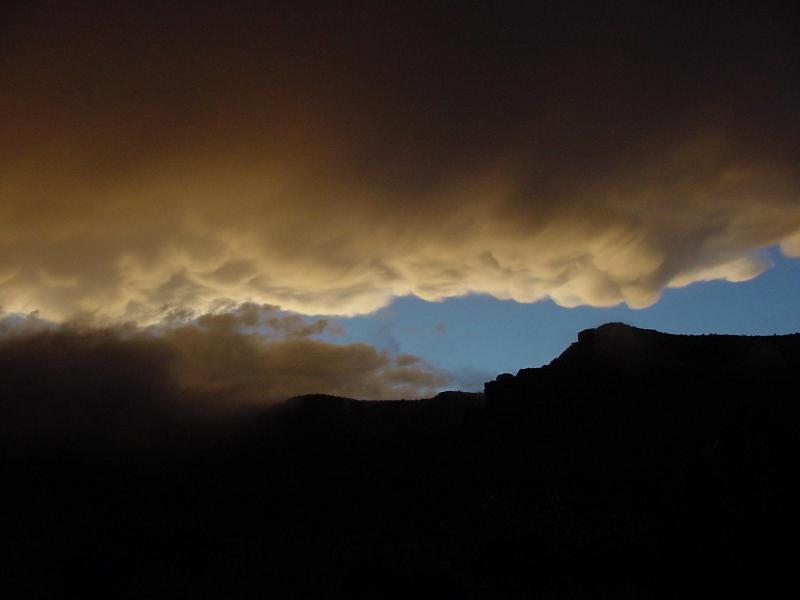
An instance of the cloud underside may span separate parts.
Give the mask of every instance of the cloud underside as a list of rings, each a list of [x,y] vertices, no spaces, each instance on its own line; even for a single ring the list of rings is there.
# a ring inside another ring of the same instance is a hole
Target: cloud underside
[[[529,303],[549,297],[562,306],[649,306],[664,289],[712,279],[748,280],[767,267],[762,249],[779,244],[787,255],[800,256],[800,189],[796,14],[742,14],[742,21],[710,13],[668,22],[682,35],[677,42],[659,13],[573,16],[551,28],[553,15],[463,15],[459,21],[434,13],[407,15],[399,8],[375,14],[268,13],[196,11],[192,19],[134,12],[114,19],[96,10],[77,13],[65,24],[47,13],[19,10],[4,46],[0,88],[0,310],[36,311],[56,321],[80,314],[153,323],[182,308],[203,312],[243,302],[271,303],[305,314],[362,314],[381,308],[393,297],[412,294],[431,301],[475,292]]]

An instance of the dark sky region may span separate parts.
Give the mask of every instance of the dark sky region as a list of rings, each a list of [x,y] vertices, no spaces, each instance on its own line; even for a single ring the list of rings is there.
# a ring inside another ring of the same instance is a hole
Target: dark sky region
[[[800,329],[797,255],[800,251],[800,20],[796,2],[623,3],[397,2],[9,2],[0,11],[0,357],[49,357],[46,367],[100,354],[111,343],[121,364],[142,352],[190,396],[229,404],[269,401],[309,391],[376,398],[420,396],[445,387],[478,388],[486,377],[549,361],[580,329],[614,319],[675,332],[779,333]]]

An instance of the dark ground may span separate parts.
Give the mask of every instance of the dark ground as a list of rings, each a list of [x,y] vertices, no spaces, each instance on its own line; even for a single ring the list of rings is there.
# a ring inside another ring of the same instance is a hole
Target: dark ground
[[[350,597],[402,597],[424,594],[442,598],[715,597],[736,592],[769,597],[790,580],[795,561],[790,524],[796,511],[787,494],[794,475],[800,337],[672,336],[611,323],[586,333],[549,366],[500,377],[487,385],[485,395],[448,392],[426,401],[368,403],[319,395],[295,398],[220,436],[197,436],[165,426],[149,449],[76,438],[35,445],[5,443],[1,466],[3,499],[0,566],[3,588],[22,585],[15,598],[74,597],[96,591],[113,598]],[[19,389],[5,387],[6,400]]]

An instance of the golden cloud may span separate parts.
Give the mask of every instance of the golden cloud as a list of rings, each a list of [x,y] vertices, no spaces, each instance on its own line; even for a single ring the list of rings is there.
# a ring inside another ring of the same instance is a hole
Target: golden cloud
[[[564,306],[651,305],[665,288],[712,279],[739,281],[756,276],[767,266],[761,250],[774,244],[797,256],[800,233],[797,53],[791,30],[797,15],[754,9],[735,18],[711,12],[696,18],[630,10],[599,15],[520,14],[461,8],[458,16],[435,9],[323,9],[217,7],[197,2],[185,11],[116,8],[76,10],[67,17],[47,7],[10,9],[0,79],[0,305],[5,312],[39,311],[50,320],[90,314],[99,319],[157,322],[176,310],[212,311],[221,304],[271,303],[299,313],[350,315],[375,311],[396,296],[413,294],[430,301],[477,292],[527,303],[549,298]]]

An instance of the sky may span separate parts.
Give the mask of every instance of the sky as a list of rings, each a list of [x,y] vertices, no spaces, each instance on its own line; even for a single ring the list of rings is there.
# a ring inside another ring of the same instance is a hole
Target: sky
[[[477,389],[496,373],[549,362],[584,328],[615,320],[673,332],[779,333],[797,330],[797,258],[800,254],[800,22],[795,3],[557,3],[523,7],[507,2],[134,2],[9,2],[0,7],[0,339],[11,357],[27,342],[97,348],[102,338],[159,357],[174,384],[223,403],[272,401],[308,391],[376,398],[426,395],[447,387]]]
[[[525,304],[495,299],[489,296],[470,296],[437,302],[427,302],[411,297],[399,299],[373,315],[341,320],[345,332],[341,340],[365,342],[380,348],[419,356],[447,370],[453,376],[446,387],[468,391],[481,391],[485,382],[504,372],[516,373],[520,369],[546,365],[576,340],[579,331],[610,322],[623,322],[639,327],[680,334],[709,334],[768,335],[800,332],[800,261],[785,258],[774,248],[768,255],[773,265],[761,275],[742,284],[718,281],[695,284],[685,288],[668,290],[657,303],[646,309],[631,309],[624,305],[607,308],[584,307],[564,308],[550,301]]]

